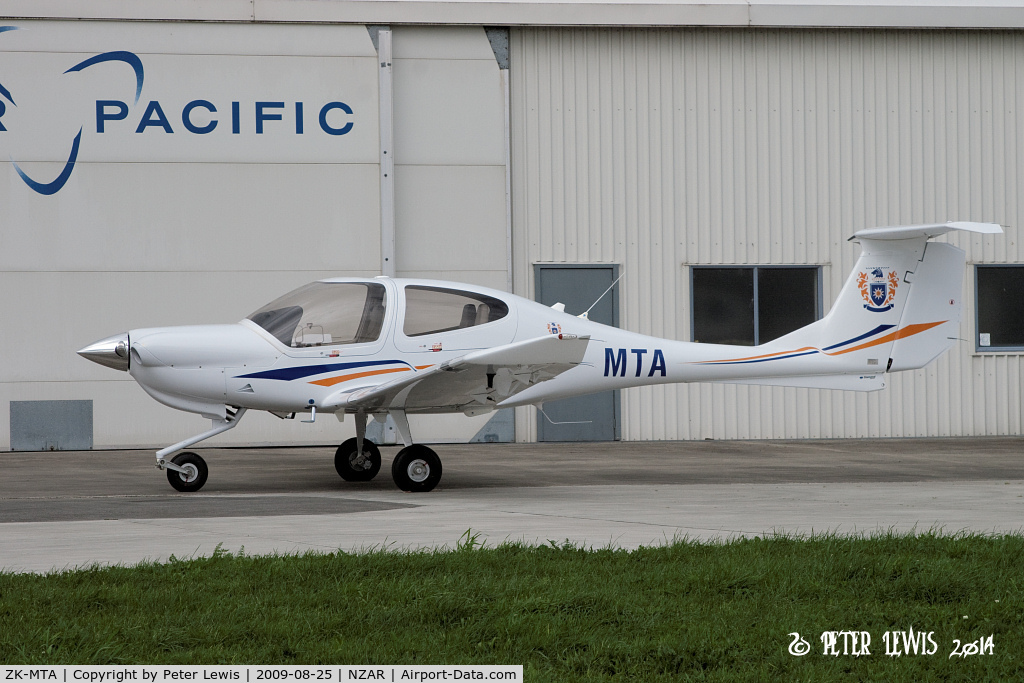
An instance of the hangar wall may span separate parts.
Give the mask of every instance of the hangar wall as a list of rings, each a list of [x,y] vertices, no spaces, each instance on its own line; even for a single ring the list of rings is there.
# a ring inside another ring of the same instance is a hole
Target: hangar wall
[[[821,264],[826,312],[855,262],[858,248],[845,240],[857,230],[871,226],[962,220],[998,222],[1009,228],[998,238],[951,236],[972,263],[1020,262],[1019,225],[1024,213],[1024,34],[1019,31],[953,31],[713,29],[520,29],[512,31],[513,212],[515,292],[532,297],[534,263],[618,263],[625,272],[620,291],[622,327],[643,333],[689,340],[689,266],[711,264]],[[974,280],[969,266],[965,282],[962,343],[926,369],[891,376],[887,390],[872,394],[791,388],[698,384],[629,389],[623,392],[623,439],[749,439],[1021,434],[1023,367],[1018,353],[974,353]],[[517,438],[536,436],[533,411],[518,411]]]
[[[0,83],[10,96],[0,114],[0,321],[0,449],[10,448],[9,402],[67,399],[93,400],[94,447],[162,446],[209,428],[205,419],[161,406],[143,393],[130,377],[79,358],[73,351],[100,338],[139,327],[236,321],[284,292],[315,279],[339,275],[374,276],[382,272],[378,57],[365,25],[289,25],[213,23],[7,20],[14,29],[0,32]],[[483,28],[396,28],[393,33],[396,173],[395,195],[398,274],[443,277],[506,288],[505,102],[498,67]],[[337,443],[355,429],[331,418],[309,425],[257,413],[210,444]],[[418,439],[469,440],[488,418],[414,419]],[[14,164],[49,190],[33,190]],[[50,181],[67,175],[59,189]]]

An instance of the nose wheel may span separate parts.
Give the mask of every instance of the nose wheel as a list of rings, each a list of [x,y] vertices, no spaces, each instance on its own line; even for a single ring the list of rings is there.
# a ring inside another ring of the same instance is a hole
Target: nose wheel
[[[342,443],[337,450],[335,456],[335,468],[341,478],[346,481],[353,482],[372,480],[379,472],[381,465],[381,456],[378,448],[373,442],[364,439],[362,443],[362,454],[357,450],[357,438],[350,438]]]
[[[183,452],[172,458],[171,462],[181,468],[180,470],[166,469],[168,480],[171,486],[179,492],[195,492],[202,488],[208,479],[208,468],[203,458],[194,452]]]
[[[408,492],[428,492],[436,487],[442,477],[442,464],[436,453],[426,446],[415,444],[402,449],[396,456],[392,465],[392,476],[397,486],[401,489]]]

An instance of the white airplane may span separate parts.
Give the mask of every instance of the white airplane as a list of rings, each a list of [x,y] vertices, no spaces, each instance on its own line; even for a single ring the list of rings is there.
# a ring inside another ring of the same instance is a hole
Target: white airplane
[[[567,314],[561,304],[549,307],[508,293],[470,285],[427,280],[335,278],[312,283],[279,298],[236,324],[136,329],[104,339],[77,351],[84,358],[129,373],[150,396],[170,407],[203,415],[214,422],[210,430],[156,452],[156,461],[177,491],[198,491],[207,481],[208,469],[201,456],[183,449],[236,426],[247,410],[265,410],[285,419],[307,412],[312,423],[319,413],[354,414],[357,435],[341,444],[335,455],[336,472],[346,481],[370,481],[382,467],[379,449],[365,437],[367,416],[391,416],[404,446],[392,463],[392,478],[403,491],[430,492],[442,478],[441,462],[433,450],[412,440],[407,414],[461,412],[471,416],[503,408],[640,385],[685,382],[725,382],[868,391],[883,389],[886,373],[922,368],[958,340],[965,255],[959,248],[927,240],[955,229],[987,234],[1003,232],[996,224],[956,222],[860,230],[850,239],[861,244],[862,254],[827,316],[782,337],[756,347],[681,342],[637,334]]]

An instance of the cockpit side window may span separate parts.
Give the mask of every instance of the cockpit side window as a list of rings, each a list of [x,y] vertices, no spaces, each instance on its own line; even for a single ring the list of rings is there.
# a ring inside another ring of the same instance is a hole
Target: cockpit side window
[[[471,327],[497,321],[508,315],[508,306],[499,299],[479,293],[426,286],[410,285],[405,287],[406,310],[403,330],[406,337],[413,337],[444,332]]]
[[[276,300],[248,317],[288,347],[296,348],[373,342],[379,338],[383,327],[386,304],[386,288],[380,283],[332,283],[318,282],[304,286]]]

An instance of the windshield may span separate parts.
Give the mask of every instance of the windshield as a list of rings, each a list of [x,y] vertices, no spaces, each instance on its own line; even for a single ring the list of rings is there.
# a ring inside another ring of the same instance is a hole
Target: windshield
[[[386,289],[380,283],[332,283],[316,282],[292,291],[255,312],[248,318],[286,345],[293,348],[374,342],[379,338],[383,326],[386,303]]]

